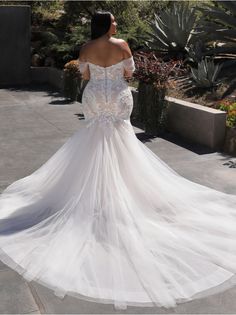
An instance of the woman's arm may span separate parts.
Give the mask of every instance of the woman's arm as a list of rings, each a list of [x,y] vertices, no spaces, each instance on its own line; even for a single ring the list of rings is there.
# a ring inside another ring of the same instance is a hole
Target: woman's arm
[[[132,61],[130,59],[129,62],[124,61],[125,66],[124,69],[124,77],[127,78],[132,78],[133,73],[135,69],[135,67]],[[122,39],[121,42],[121,46],[123,53],[124,60],[132,57],[132,53],[130,48],[128,44],[125,40]]]

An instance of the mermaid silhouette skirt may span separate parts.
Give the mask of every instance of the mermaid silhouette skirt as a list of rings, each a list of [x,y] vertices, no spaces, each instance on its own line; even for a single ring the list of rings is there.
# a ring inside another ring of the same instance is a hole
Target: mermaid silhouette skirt
[[[113,304],[118,309],[125,309],[128,305],[173,307],[180,303],[219,292],[235,285],[236,261],[236,195],[227,194],[193,182],[179,175],[140,141],[136,137],[129,118],[132,111],[132,94],[122,76],[124,67],[134,70],[133,58],[106,68],[91,63],[81,64],[90,68],[91,78],[83,92],[82,104],[85,115],[84,126],[74,133],[54,155],[33,173],[12,183],[0,194],[0,259],[28,281],[36,281],[53,290],[58,297],[62,298],[67,294],[86,300]]]

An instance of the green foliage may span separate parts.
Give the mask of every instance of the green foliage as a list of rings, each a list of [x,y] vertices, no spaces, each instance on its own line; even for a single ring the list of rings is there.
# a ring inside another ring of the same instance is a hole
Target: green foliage
[[[236,127],[236,102],[225,100],[226,101],[222,101],[218,104],[217,108],[223,111],[226,111],[227,114],[226,123],[227,126],[233,128],[231,127]]]
[[[63,68],[64,64],[73,59],[74,59],[73,49],[72,48],[70,44],[69,45],[66,41],[58,44],[54,44],[50,46],[51,54],[52,55],[55,57],[56,66],[60,68]]]
[[[43,45],[45,45],[57,43],[59,42],[58,36],[52,32],[50,31],[46,31],[41,33],[41,40]]]
[[[139,14],[142,13],[141,9],[145,7],[143,3],[128,1],[63,1],[63,8],[55,4],[53,10],[55,18],[57,10],[60,14],[57,18],[53,19],[53,14],[50,16],[50,3],[41,4],[37,9],[34,4],[34,13],[36,18],[35,30],[43,32],[40,37],[41,45],[39,49],[35,49],[33,53],[38,53],[43,59],[49,55],[54,57],[56,66],[62,68],[65,62],[78,57],[80,48],[82,44],[90,39],[90,24],[91,16],[95,10],[106,10],[111,12],[115,16],[118,23],[117,34],[113,35],[118,38],[122,38],[129,42],[131,49],[135,49],[143,44],[142,39],[139,38],[140,34],[144,33],[148,28],[147,24],[144,20],[139,18]],[[61,5],[62,1],[56,1]],[[152,1],[148,1],[150,7]]]
[[[53,1],[29,1],[30,5],[31,5],[32,15],[41,15],[42,21],[53,20],[60,18],[61,15],[63,10],[63,1],[55,0]]]
[[[148,22],[153,32],[146,32],[151,37],[145,42],[150,49],[154,49],[158,51],[169,52],[173,52],[171,51],[186,53],[186,47],[195,39],[191,33],[194,27],[196,20],[195,10],[187,4],[183,2],[179,3],[174,2],[171,6],[158,14],[154,13],[155,18],[152,22]]]
[[[84,41],[90,40],[90,19],[95,10],[99,10],[110,11],[115,17],[118,24],[116,38],[122,38],[129,42],[131,49],[135,49],[140,46],[144,46],[144,41],[141,34],[150,29],[145,19],[149,19],[154,10],[167,6],[168,0],[165,4],[161,1],[92,1],[66,1],[64,6],[65,10],[64,20],[67,25],[69,20],[71,25],[79,24],[86,28],[86,32],[84,32]],[[82,17],[87,22],[81,23]]]
[[[232,1],[213,1],[213,5],[204,4],[203,7],[199,7],[197,8],[203,15],[198,26],[197,30],[203,35],[207,38],[207,41],[213,43],[214,48],[207,52],[208,54],[219,55],[227,59],[228,54],[236,54],[236,2]]]

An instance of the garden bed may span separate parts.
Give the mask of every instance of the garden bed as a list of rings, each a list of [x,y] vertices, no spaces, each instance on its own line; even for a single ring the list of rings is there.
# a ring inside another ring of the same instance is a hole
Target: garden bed
[[[230,84],[226,83],[220,85],[216,91],[202,91],[201,89],[193,88],[190,90],[181,89],[177,84],[176,88],[170,89],[169,89],[167,94],[168,96],[199,104],[201,105],[210,107],[214,107],[215,103],[219,101],[223,98],[224,94],[226,94],[225,98],[230,99],[235,99],[236,101],[236,87],[227,93],[227,92],[230,88]]]

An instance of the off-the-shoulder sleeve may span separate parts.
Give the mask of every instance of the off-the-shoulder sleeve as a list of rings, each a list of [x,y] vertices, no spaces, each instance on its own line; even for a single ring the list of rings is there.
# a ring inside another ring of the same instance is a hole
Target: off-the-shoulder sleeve
[[[136,69],[135,64],[133,57],[134,56],[132,56],[128,58],[123,60],[123,64],[126,71],[133,73],[135,70]]]
[[[78,58],[79,66],[79,71],[82,73],[85,71],[88,65],[88,62],[86,61],[80,61]]]

